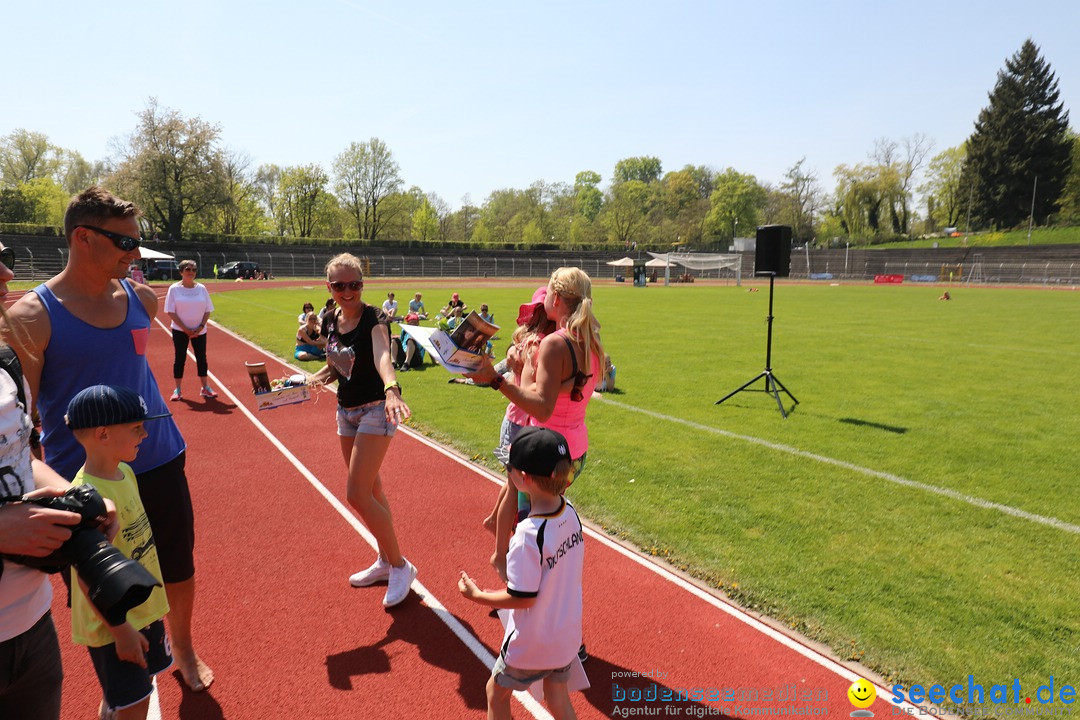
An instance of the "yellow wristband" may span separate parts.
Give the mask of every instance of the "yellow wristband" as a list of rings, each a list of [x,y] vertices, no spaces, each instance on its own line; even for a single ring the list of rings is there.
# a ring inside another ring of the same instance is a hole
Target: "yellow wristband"
[[[392,382],[388,383],[384,386],[384,393],[388,392],[391,388],[397,388],[400,394],[402,391],[401,387],[397,381]]]

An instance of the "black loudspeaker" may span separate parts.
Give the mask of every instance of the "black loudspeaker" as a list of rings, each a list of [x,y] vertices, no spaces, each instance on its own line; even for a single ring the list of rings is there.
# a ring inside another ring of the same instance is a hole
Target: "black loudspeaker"
[[[781,225],[758,226],[756,236],[755,275],[772,275],[776,277],[788,277],[790,272],[790,263],[791,243],[793,234],[791,226]]]

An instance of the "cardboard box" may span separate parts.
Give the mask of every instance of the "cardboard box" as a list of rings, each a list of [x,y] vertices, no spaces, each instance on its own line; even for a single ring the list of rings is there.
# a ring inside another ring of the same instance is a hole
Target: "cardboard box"
[[[309,387],[305,385],[299,385],[255,394],[257,410],[261,411],[283,406],[307,401],[311,398]]]

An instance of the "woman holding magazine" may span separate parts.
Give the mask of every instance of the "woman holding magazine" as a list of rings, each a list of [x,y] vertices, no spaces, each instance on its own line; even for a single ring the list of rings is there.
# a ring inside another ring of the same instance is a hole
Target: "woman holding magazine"
[[[359,259],[347,252],[333,257],[326,266],[327,286],[338,308],[329,315],[327,326],[326,365],[311,377],[316,382],[338,381],[337,427],[343,457],[348,469],[347,498],[377,540],[379,554],[373,565],[350,576],[350,585],[364,587],[383,581],[389,583],[382,605],[392,607],[406,598],[418,571],[401,553],[380,474],[381,465],[398,424],[411,414],[401,395],[390,354],[389,319],[383,309],[362,302],[363,279]]]
[[[555,331],[544,337],[536,353],[535,374],[531,382],[525,376],[520,387],[503,381],[487,359],[471,377],[475,382],[489,384],[529,416],[529,423],[558,431],[567,438],[575,478],[582,472],[588,447],[588,435],[585,419],[586,409],[603,366],[604,354],[599,335],[600,324],[594,314],[590,277],[579,268],[561,267],[551,275],[543,301],[544,312],[555,325]],[[516,508],[516,488],[509,486],[496,516],[496,550],[491,562],[502,578],[506,577],[506,559]]]

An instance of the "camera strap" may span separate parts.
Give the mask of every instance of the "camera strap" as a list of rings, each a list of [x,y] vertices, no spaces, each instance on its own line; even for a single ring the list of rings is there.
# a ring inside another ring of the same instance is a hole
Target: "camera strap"
[[[0,367],[9,374],[16,386],[17,395],[18,399],[23,406],[26,412],[29,412],[27,405],[23,379],[23,373],[19,359],[13,349],[9,346],[5,344],[0,346]]]

